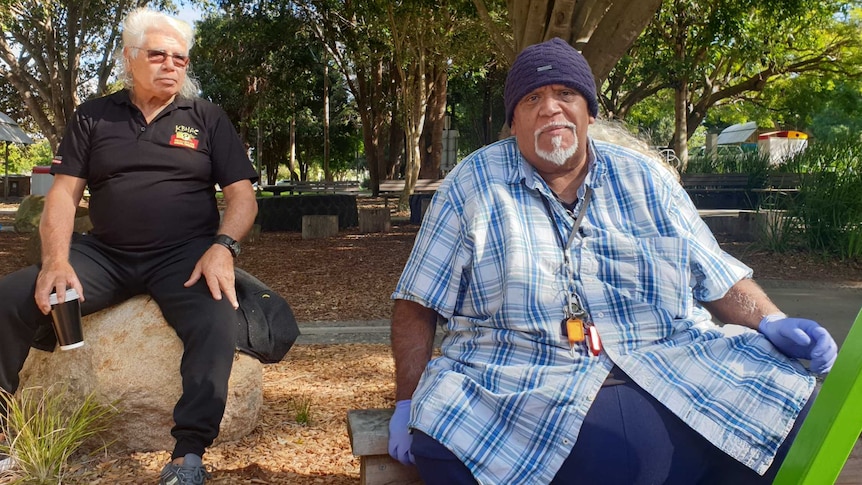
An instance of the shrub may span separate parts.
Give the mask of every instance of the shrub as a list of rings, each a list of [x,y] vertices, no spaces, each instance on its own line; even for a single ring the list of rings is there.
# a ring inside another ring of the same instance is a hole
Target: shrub
[[[836,255],[842,258],[862,258],[862,172],[862,153],[857,140],[840,140],[835,142],[814,144],[792,160],[805,174],[796,206],[792,209],[793,215],[799,219],[808,249]]]
[[[8,411],[3,429],[8,442],[0,444],[0,451],[14,458],[17,466],[8,473],[16,477],[18,483],[54,484],[63,482],[69,458],[87,442],[109,427],[117,412],[115,407],[98,403],[92,393],[81,402],[70,402],[63,388],[24,388],[17,397],[4,392],[1,397]],[[103,444],[95,449],[102,449],[108,444]]]

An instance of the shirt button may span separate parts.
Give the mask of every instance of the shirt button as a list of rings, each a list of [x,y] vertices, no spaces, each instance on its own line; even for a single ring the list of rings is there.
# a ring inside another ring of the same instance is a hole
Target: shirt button
[[[606,315],[602,312],[599,312],[598,315],[601,319],[602,318]]]
[[[562,441],[564,445],[569,445],[571,443],[569,439],[565,438]]]
[[[142,132],[146,131],[146,127],[141,127],[140,130]]]

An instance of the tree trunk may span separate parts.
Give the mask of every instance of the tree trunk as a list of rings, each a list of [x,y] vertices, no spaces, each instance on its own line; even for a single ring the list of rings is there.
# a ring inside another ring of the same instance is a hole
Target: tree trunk
[[[82,60],[89,66],[96,66],[96,76],[92,80],[98,94],[102,94],[115,64],[114,52],[120,43],[120,21],[136,3],[143,7],[148,1],[119,0],[114,2],[5,2],[0,17],[2,35],[0,39],[0,76],[6,78],[15,89],[35,122],[55,154],[68,122],[80,102],[78,90],[82,81],[79,77]],[[86,51],[87,42],[99,43],[98,54]]]
[[[323,163],[324,177],[326,181],[333,181],[332,174],[330,167],[330,135],[329,90],[328,67],[328,62],[324,54],[324,71],[323,75],[324,79],[323,108],[324,153],[323,156]]]
[[[497,46],[511,64],[518,53],[526,47],[558,36],[581,50],[592,68],[597,86],[601,86],[612,68],[625,53],[652,19],[661,4],[661,0],[640,0],[636,2],[620,0],[507,0],[507,11],[514,42],[503,32],[500,24],[495,23],[488,11],[486,0],[473,0],[479,17]]]
[[[573,30],[572,44],[576,46],[583,45],[582,52],[591,67],[599,90],[612,69],[633,44],[640,34],[646,28],[661,5],[662,0],[639,0],[634,2],[621,0],[611,1],[609,7],[596,27],[583,42],[574,36],[585,38],[583,30],[577,29],[577,24]],[[580,1],[581,5],[591,3]]]
[[[438,179],[441,174],[440,168],[443,148],[443,131],[445,123],[448,75],[446,63],[442,63],[434,68],[435,74],[430,90],[431,94],[428,103],[424,134],[427,144],[422,144],[429,149],[424,151],[424,155],[419,173],[419,178]]]
[[[366,72],[364,65],[357,65],[355,85],[348,76],[348,86],[350,86],[356,100],[361,121],[367,168],[369,172],[369,181],[373,196],[379,195],[380,167],[382,156],[382,148],[380,143],[384,117],[381,108],[382,95],[383,63],[382,59],[377,59]],[[349,68],[339,63],[344,73],[350,73]]]
[[[401,72],[402,80],[402,96],[405,113],[405,127],[407,154],[404,174],[405,186],[398,203],[399,210],[407,210],[409,206],[409,197],[413,192],[419,174],[421,159],[419,139],[424,126],[427,103],[427,92],[425,79],[426,73],[426,59],[424,49],[420,46],[412,53],[415,57],[414,61]]]
[[[478,132],[480,140],[483,146],[491,143],[494,141],[493,134],[494,133],[493,124],[492,106],[493,106],[491,85],[490,81],[487,79],[483,81],[483,88],[482,117],[479,121]]]
[[[675,90],[675,128],[673,148],[677,157],[679,158],[680,162],[679,168],[681,173],[686,171],[688,160],[688,151],[687,147],[688,135],[687,129],[688,101],[688,84],[686,79],[680,80],[679,87]]]
[[[394,82],[390,83],[389,99],[393,100],[391,104],[388,143],[388,153],[384,160],[381,160],[381,173],[387,179],[398,179],[403,168],[405,141],[405,130],[401,119],[404,114],[404,103],[402,97],[402,85],[401,70],[392,65],[390,70]]]
[[[369,185],[373,196],[379,195],[379,184],[382,172],[380,168],[383,157],[383,150],[380,141],[386,113],[384,98],[385,88],[383,58],[390,56],[387,52],[343,47],[366,43],[368,39],[362,33],[360,29],[354,28],[359,22],[357,13],[348,1],[346,15],[320,16],[322,10],[300,5],[312,19],[316,19],[311,25],[317,37],[326,47],[344,78],[350,92],[355,99],[361,122],[367,168],[369,173]]]

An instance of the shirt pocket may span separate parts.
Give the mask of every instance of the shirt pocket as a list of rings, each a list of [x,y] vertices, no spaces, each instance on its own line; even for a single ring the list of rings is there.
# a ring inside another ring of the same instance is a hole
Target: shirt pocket
[[[616,292],[625,297],[665,311],[673,318],[684,318],[690,312],[692,303],[689,266],[690,250],[688,242],[681,238],[671,237],[646,237],[638,238],[617,234],[604,234],[592,243],[598,264],[596,277]]]

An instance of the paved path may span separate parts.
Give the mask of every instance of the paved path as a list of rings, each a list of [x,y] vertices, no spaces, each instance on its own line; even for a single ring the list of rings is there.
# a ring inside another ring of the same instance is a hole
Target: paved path
[[[370,321],[351,321],[333,322],[329,321],[319,322],[299,322],[301,334],[297,340],[296,344],[330,344],[353,343],[389,343],[390,336],[389,327],[389,320],[374,320]]]
[[[862,307],[862,285],[850,286],[827,283],[800,281],[760,280],[761,285],[775,303],[787,314],[793,316],[803,316],[817,321],[829,330],[840,346],[846,336],[853,321]],[[371,343],[389,343],[389,320],[373,320],[367,321],[322,322],[304,322],[299,324],[302,334],[296,343],[300,344]],[[731,328],[730,333],[739,330]]]
[[[789,315],[813,319],[828,329],[839,346],[843,342],[854,320],[862,307],[862,284],[852,286],[818,282],[770,280],[760,280],[758,281],[776,305]]]

